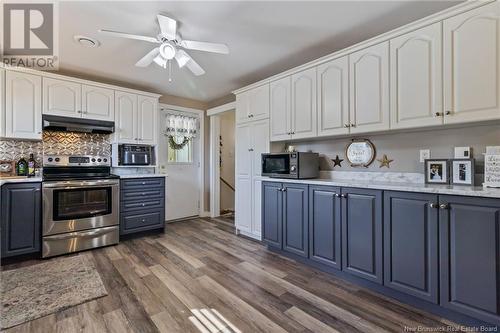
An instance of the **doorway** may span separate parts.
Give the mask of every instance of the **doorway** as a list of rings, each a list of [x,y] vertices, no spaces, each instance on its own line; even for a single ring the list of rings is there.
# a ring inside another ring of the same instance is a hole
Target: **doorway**
[[[165,173],[168,175],[166,179],[166,220],[171,221],[188,218],[201,215],[203,211],[203,195],[202,186],[203,182],[202,165],[203,148],[202,144],[203,138],[203,114],[194,110],[185,110],[178,108],[161,106],[160,109],[160,136],[158,142],[158,163],[161,173]],[[173,117],[179,117],[196,124],[196,133],[194,137],[188,140],[184,140],[184,135],[179,135],[169,136],[165,135],[168,120]]]

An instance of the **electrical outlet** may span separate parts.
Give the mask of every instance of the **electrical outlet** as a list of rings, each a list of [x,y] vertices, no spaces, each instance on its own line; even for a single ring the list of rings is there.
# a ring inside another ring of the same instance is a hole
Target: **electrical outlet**
[[[426,159],[430,159],[430,149],[426,149],[424,150],[420,150],[420,162],[423,163],[424,163]]]

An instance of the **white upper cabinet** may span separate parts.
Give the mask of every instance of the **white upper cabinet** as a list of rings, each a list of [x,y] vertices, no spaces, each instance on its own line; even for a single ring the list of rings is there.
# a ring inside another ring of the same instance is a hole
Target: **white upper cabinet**
[[[42,140],[42,135],[41,103],[42,101],[42,79],[40,76],[18,72],[11,71],[7,71],[5,75],[5,136],[11,138]]]
[[[291,76],[292,92],[292,128],[292,139],[297,139],[315,137],[317,133],[317,111],[316,104],[317,100],[316,91],[316,68],[311,68],[293,75]]]
[[[292,126],[291,121],[291,77],[286,77],[270,83],[270,133],[271,141],[278,141],[291,139]]]
[[[76,117],[80,118],[82,116],[81,99],[81,84],[69,81],[43,77],[43,114],[72,117]]]
[[[269,124],[269,120],[262,120],[257,122],[252,123],[250,129],[252,140],[251,148],[252,158],[252,172],[254,176],[261,176],[262,163],[261,154],[263,153],[267,153],[270,151]]]
[[[350,109],[351,133],[356,133],[388,130],[390,125],[389,118],[389,42],[384,42],[379,44],[372,46],[349,55],[350,67]]]
[[[445,123],[455,123],[488,120],[500,118],[500,19],[500,3],[496,1],[489,4],[445,20],[443,25],[444,39],[444,60],[445,114],[444,119]]]
[[[348,56],[330,61],[317,67],[317,98],[318,136],[325,136],[347,134],[349,133],[349,76],[348,69],[349,71]]]
[[[114,90],[99,87],[88,85],[82,85],[82,116],[86,118],[109,121],[114,121],[115,117],[115,107]]]
[[[1,68],[0,69],[0,137],[4,137],[5,135],[5,70]]]
[[[269,118],[270,101],[269,90],[269,84],[265,84],[263,85],[236,95],[236,122],[241,123],[265,119]]]
[[[137,95],[135,94],[118,91],[115,92],[115,104],[116,108],[115,117],[115,141],[122,143],[137,143]]]
[[[138,142],[142,144],[156,144],[156,125],[157,105],[158,99],[142,95],[138,95],[138,118],[137,122],[138,126]]]
[[[406,128],[439,125],[443,123],[442,81],[442,40],[441,23],[439,22],[390,40],[391,88],[391,128]]]

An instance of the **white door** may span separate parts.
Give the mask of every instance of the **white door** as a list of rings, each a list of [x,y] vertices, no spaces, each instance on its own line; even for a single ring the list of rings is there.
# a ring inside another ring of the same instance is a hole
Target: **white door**
[[[42,140],[42,135],[41,102],[42,80],[40,76],[29,74],[10,71],[6,71],[6,85],[5,115],[5,122],[6,128],[5,135],[10,138],[31,139]]]
[[[316,68],[311,68],[292,75],[292,127],[292,138],[296,139],[316,137],[317,131],[317,114],[316,103],[317,99],[316,92]]]
[[[262,166],[261,168],[262,161],[261,154],[270,152],[269,135],[269,120],[263,120],[256,122],[252,122],[250,127],[251,145],[252,149],[251,154],[252,175],[257,177],[261,176]]]
[[[115,107],[114,90],[98,87],[87,85],[82,85],[82,113],[84,118],[99,120],[114,121],[115,117]]]
[[[81,102],[81,84],[69,81],[49,78],[43,78],[43,114],[72,117],[81,117],[82,113]]]
[[[443,25],[444,37],[444,71],[445,93],[445,123],[456,123],[496,119],[500,118],[500,18],[500,3],[496,1],[489,4],[445,20]]]
[[[282,141],[291,139],[291,77],[286,77],[270,83],[270,131],[271,141]]]
[[[198,125],[200,125],[200,115],[193,113],[182,112],[174,110],[161,109],[158,119],[160,119],[158,128],[159,132],[158,141],[158,161],[160,170],[169,175],[166,179],[166,220],[168,221],[196,216],[200,215],[200,187],[202,186],[200,182],[201,177],[200,170],[201,154],[200,135],[199,126],[197,138],[193,139],[180,150],[175,150],[170,147],[168,143],[168,138],[163,134],[166,126],[166,115],[173,113],[198,118]],[[180,137],[176,140],[180,142]]]
[[[248,105],[249,119],[253,121],[269,118],[270,100],[269,91],[269,84],[267,84],[253,89],[248,92]]]
[[[137,95],[118,91],[115,91],[115,104],[116,108],[115,115],[115,142],[124,143],[137,143]]]
[[[138,140],[140,144],[151,144],[151,145],[156,143],[156,115],[158,111],[157,103],[157,99],[155,98],[139,95],[138,96],[138,118],[137,122],[138,126]]]
[[[350,67],[350,107],[351,133],[357,133],[386,130],[390,128],[389,116],[389,42],[384,42],[351,54],[349,55]]]
[[[252,163],[251,156],[252,143],[251,136],[251,129],[252,129],[250,124],[242,124],[237,126],[236,125],[235,138],[235,145],[236,155],[235,166],[237,175],[241,175],[250,176],[251,172]]]
[[[391,75],[391,128],[397,129],[438,125],[443,124],[442,81],[442,43],[441,22],[434,24],[406,34],[396,38],[390,41]]]
[[[237,174],[236,178],[235,189],[236,187],[235,202],[235,227],[239,230],[250,234],[252,231],[252,201],[253,203],[252,194],[252,177],[248,176],[238,176]]]
[[[235,120],[237,124],[246,122],[250,121],[249,110],[249,91],[246,91],[236,95],[236,118]]]
[[[317,87],[318,127],[318,136],[340,135],[349,133],[349,87],[348,74],[349,68],[348,57],[345,56],[321,65],[317,67]]]

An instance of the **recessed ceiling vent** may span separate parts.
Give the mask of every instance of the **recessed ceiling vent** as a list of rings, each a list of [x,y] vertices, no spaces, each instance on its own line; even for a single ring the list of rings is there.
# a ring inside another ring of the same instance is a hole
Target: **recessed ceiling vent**
[[[91,48],[95,48],[100,46],[100,42],[97,40],[93,38],[85,36],[79,35],[75,35],[74,38],[75,41],[81,45],[85,47]]]

